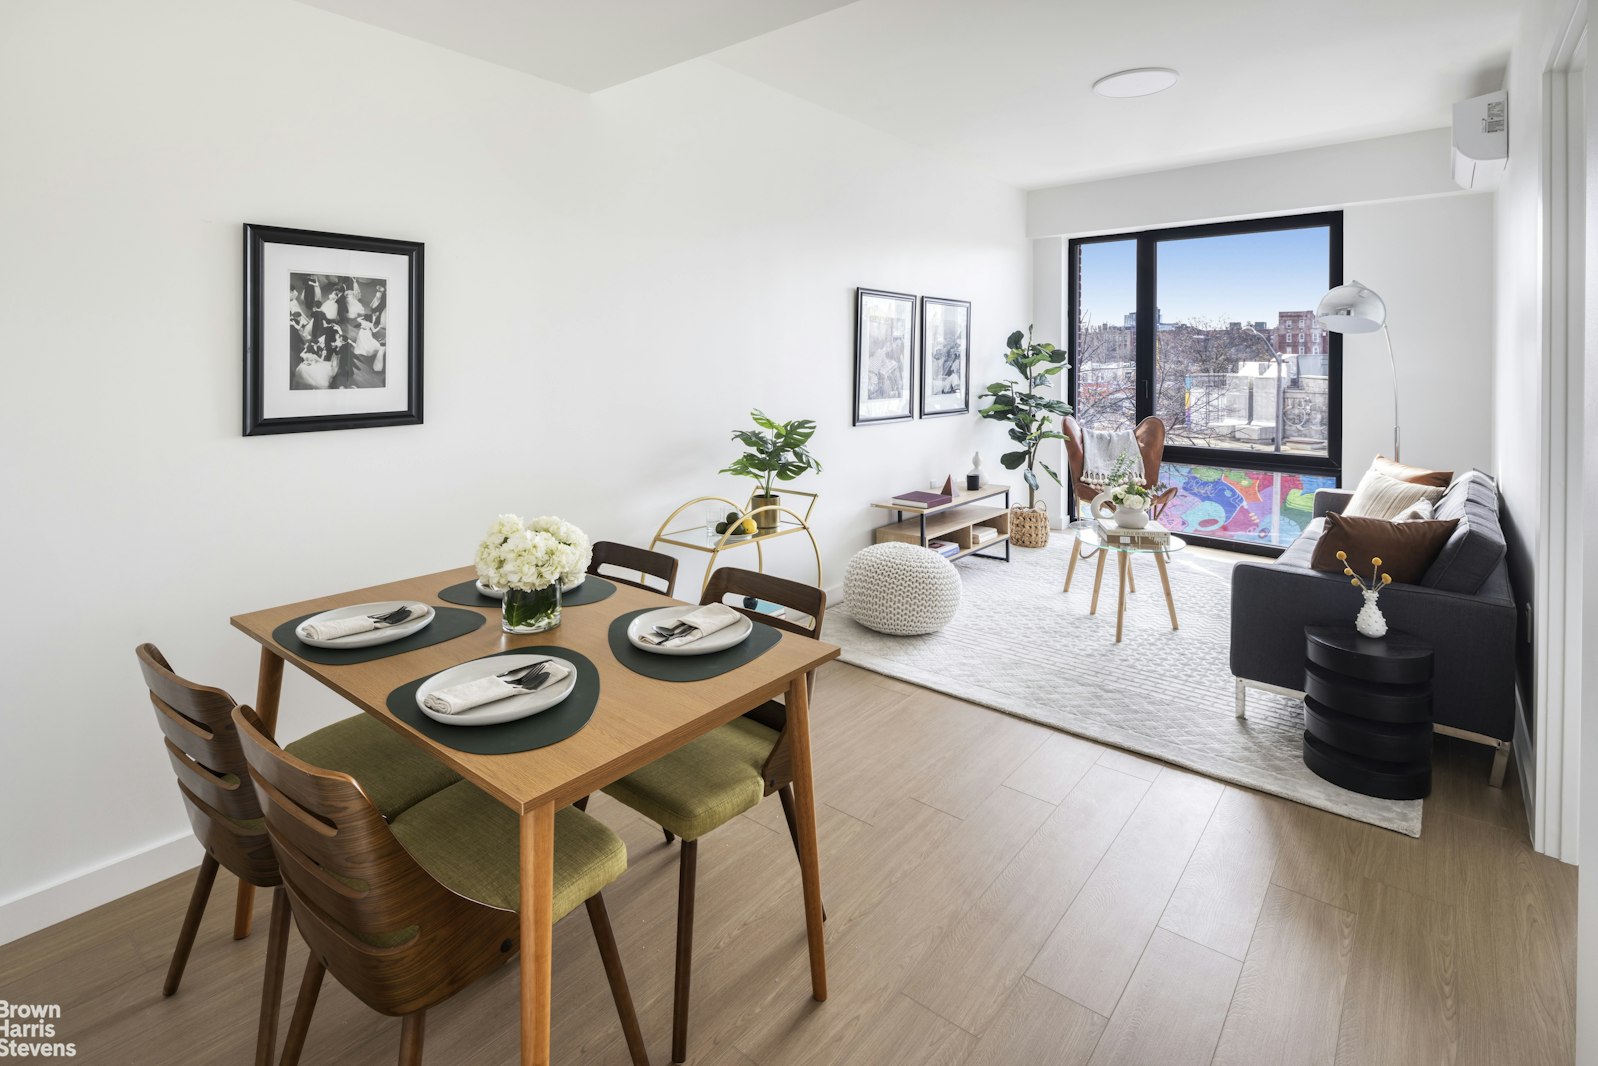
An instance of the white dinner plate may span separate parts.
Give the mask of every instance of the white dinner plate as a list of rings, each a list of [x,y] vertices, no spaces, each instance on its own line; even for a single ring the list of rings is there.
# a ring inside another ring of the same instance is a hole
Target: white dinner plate
[[[415,696],[416,704],[423,714],[435,721],[451,726],[480,726],[514,721],[554,707],[568,697],[575,688],[577,667],[568,660],[560,659],[571,671],[565,679],[544,689],[511,696],[452,715],[439,714],[424,705],[424,699],[436,690],[495,675],[558,657],[543,653],[530,652],[495,656],[471,661],[433,675],[420,684]]]
[[[503,600],[504,590],[487,585],[479,578],[475,583],[475,587],[480,594],[486,597]],[[571,583],[562,585],[562,593],[567,594],[572,592],[583,584],[587,575],[583,574]]]
[[[627,634],[629,641],[640,650],[657,654],[683,656],[710,654],[736,646],[749,637],[753,630],[753,622],[741,614],[737,622],[688,644],[678,647],[648,644],[641,639],[642,634],[651,633],[656,626],[668,626],[675,623],[684,615],[699,608],[691,606],[659,608],[639,615],[629,623]]]
[[[412,601],[384,601],[337,608],[307,618],[296,627],[295,634],[307,645],[331,649],[345,649],[367,647],[389,643],[403,638],[424,628],[434,620],[435,612],[432,607]],[[421,613],[402,623],[331,640],[314,639],[306,636],[304,631],[306,626],[315,622],[338,620],[352,617],[387,614],[406,606],[424,608]]]

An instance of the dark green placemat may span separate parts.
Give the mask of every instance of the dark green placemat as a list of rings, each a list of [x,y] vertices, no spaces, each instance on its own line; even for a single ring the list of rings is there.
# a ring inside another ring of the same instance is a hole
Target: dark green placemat
[[[757,622],[748,638],[734,647],[718,652],[693,656],[675,656],[645,652],[635,647],[627,637],[628,624],[637,616],[659,608],[647,608],[622,614],[613,621],[608,632],[610,649],[618,662],[641,675],[665,681],[697,681],[724,674],[753,660],[774,646],[782,635],[777,629]]]
[[[615,593],[617,587],[609,581],[590,575],[574,593],[562,593],[562,608],[580,606],[601,601]],[[467,606],[497,610],[501,609],[502,604],[500,600],[485,596],[478,591],[474,580],[450,586],[438,592],[439,598],[449,602]]]
[[[419,678],[393,691],[387,699],[387,707],[396,717],[431,739],[454,749],[475,754],[506,754],[532,750],[553,744],[572,736],[587,724],[596,706],[600,689],[598,672],[591,660],[577,652],[564,649],[534,645],[495,654],[486,658],[517,654],[541,654],[568,661],[577,671],[572,693],[558,705],[515,721],[485,726],[457,726],[440,723],[424,714],[416,703],[416,692],[427,677]]]
[[[339,649],[321,648],[304,643],[295,632],[298,625],[318,612],[301,616],[279,625],[273,632],[273,638],[278,644],[301,658],[324,665],[348,665],[366,662],[434,645],[474,631],[486,622],[485,616],[476,612],[444,607],[434,607],[435,617],[431,623],[419,631],[394,642],[361,648]]]

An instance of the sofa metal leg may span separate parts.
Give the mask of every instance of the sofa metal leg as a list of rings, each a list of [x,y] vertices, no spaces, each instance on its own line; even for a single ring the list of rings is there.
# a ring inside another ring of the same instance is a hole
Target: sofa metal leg
[[[1246,718],[1246,711],[1247,689],[1245,682],[1241,678],[1235,680],[1235,717],[1242,719]]]
[[[1502,789],[1508,764],[1511,747],[1511,741],[1498,741],[1489,780],[1490,787]]]

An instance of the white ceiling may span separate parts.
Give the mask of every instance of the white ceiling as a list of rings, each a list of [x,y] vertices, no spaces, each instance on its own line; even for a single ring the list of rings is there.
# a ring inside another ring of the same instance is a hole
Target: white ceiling
[[[1498,88],[1518,19],[1517,0],[863,0],[718,52],[714,60],[808,100],[981,167],[1004,180],[1026,188],[1446,126],[1455,100]],[[1107,99],[1092,93],[1091,84],[1105,73],[1144,65],[1174,67],[1183,77],[1172,90],[1144,99]]]
[[[302,0],[304,3],[587,92],[597,91],[699,56],[840,6],[849,0]]]
[[[592,93],[700,55],[808,101],[973,165],[1017,187],[1030,188],[1446,126],[1452,102],[1499,87],[1521,0],[917,0],[317,0],[303,2]],[[1173,66],[1183,77],[1173,89],[1150,98],[1106,99],[1091,93],[1092,81],[1112,71],[1139,66]]]

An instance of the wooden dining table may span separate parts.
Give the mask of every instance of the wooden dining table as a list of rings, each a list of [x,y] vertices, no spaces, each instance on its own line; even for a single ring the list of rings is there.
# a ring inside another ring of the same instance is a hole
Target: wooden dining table
[[[792,748],[793,784],[812,993],[817,1002],[827,998],[821,889],[812,775],[807,674],[840,654],[837,646],[785,632],[773,647],[746,664],[704,681],[656,681],[619,664],[608,647],[610,622],[629,611],[679,604],[665,595],[617,583],[614,595],[594,603],[564,608],[560,626],[541,634],[515,635],[502,632],[497,611],[483,609],[488,622],[473,632],[429,646],[356,664],[326,665],[306,659],[274,640],[272,631],[282,623],[310,613],[369,602],[412,600],[439,605],[438,591],[476,576],[470,566],[234,616],[231,624],[261,644],[256,711],[275,729],[285,661],[392,728],[516,813],[520,821],[520,1047],[523,1066],[541,1066],[550,1062],[554,821],[556,811],[776,697],[785,697]],[[588,724],[569,738],[548,746],[515,754],[475,755],[435,742],[396,718],[385,706],[397,687],[462,663],[499,652],[538,647],[570,649],[594,661],[601,681],[598,703]],[[249,913],[249,886],[240,885],[240,914]]]

